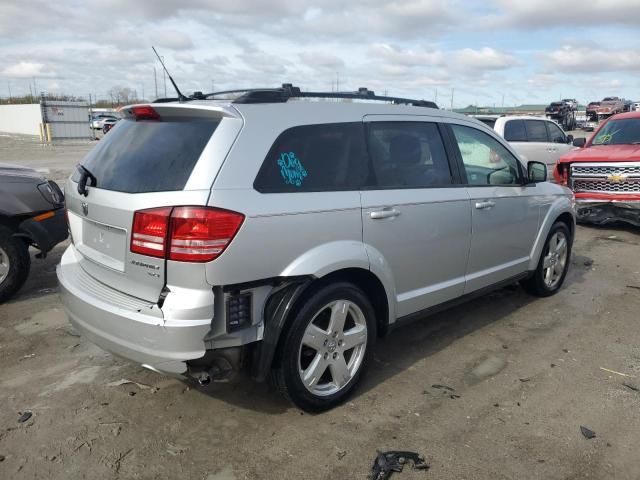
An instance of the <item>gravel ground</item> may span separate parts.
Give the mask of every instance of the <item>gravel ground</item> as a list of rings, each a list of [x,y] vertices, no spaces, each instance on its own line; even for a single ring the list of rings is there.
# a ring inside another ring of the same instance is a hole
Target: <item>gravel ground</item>
[[[69,327],[59,301],[54,270],[65,245],[58,246],[45,260],[33,260],[32,276],[17,297],[0,309],[0,479],[135,479],[180,478],[212,480],[268,479],[366,479],[377,450],[412,450],[424,453],[432,468],[426,472],[407,469],[397,479],[527,479],[640,478],[640,463],[637,452],[640,441],[640,254],[640,229],[579,227],[571,267],[564,287],[554,298],[536,299],[513,286],[402,328],[378,343],[371,368],[362,386],[347,404],[320,415],[302,414],[264,385],[241,378],[231,383],[215,384],[205,390],[148,371],[107,354],[78,335]],[[89,146],[23,148],[30,160],[19,162],[56,172],[69,171]],[[18,163],[20,152],[8,159],[4,136],[0,140],[0,159]],[[580,431],[582,425],[594,431],[597,437],[587,440]],[[33,415],[22,424],[17,419],[27,410]]]

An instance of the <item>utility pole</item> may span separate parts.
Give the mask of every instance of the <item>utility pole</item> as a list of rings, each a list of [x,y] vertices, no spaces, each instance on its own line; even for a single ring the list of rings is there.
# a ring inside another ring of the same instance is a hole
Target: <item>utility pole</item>
[[[153,69],[154,73],[154,77],[155,93],[155,97],[158,98],[158,90],[157,81],[156,68],[154,65]]]
[[[451,93],[451,111],[453,111],[454,92],[454,88],[452,88]]]
[[[502,102],[501,107],[504,108],[504,94],[502,94]]]
[[[9,99],[10,103],[12,101],[12,97],[10,81],[8,79],[7,83],[8,83]]]
[[[141,100],[143,100],[143,102],[145,98],[144,85],[143,83],[141,86],[142,96]]]
[[[340,79],[339,78],[339,72],[336,72],[336,92],[338,92],[340,91],[339,84]]]
[[[211,80],[211,91],[212,93],[215,92],[215,85],[213,77]]]

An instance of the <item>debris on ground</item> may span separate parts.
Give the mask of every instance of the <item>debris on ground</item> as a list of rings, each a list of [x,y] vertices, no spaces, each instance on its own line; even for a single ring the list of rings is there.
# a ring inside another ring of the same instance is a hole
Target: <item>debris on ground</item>
[[[604,367],[600,367],[600,369],[604,371],[622,376],[632,378],[636,378],[632,375],[631,375],[623,373],[613,370]]]
[[[446,385],[437,384],[433,384],[431,388],[440,389],[448,390],[454,393],[455,389]]]
[[[423,456],[415,452],[405,451],[389,451],[387,452],[378,452],[377,456],[372,467],[372,473],[370,477],[371,480],[388,480],[394,472],[402,472],[407,462],[411,462],[413,469],[426,470],[430,467],[426,462]]]
[[[640,286],[632,285],[626,285],[627,288],[636,289],[640,290]]]
[[[148,385],[140,383],[127,379],[123,379],[116,381],[111,382],[106,384],[106,386],[111,387],[115,387],[123,385],[135,385],[142,390],[151,390],[152,393],[155,393],[158,389],[158,388]],[[130,391],[130,395],[133,396],[131,393]]]
[[[593,265],[593,263],[594,263],[592,259],[588,259],[584,261],[584,266],[585,266],[589,267]]]
[[[458,394],[452,393],[456,390],[450,386],[438,384],[433,384],[432,387],[433,388],[442,390],[442,393],[452,399],[460,398],[461,396]],[[425,394],[429,392],[425,391],[422,393]]]
[[[587,439],[591,439],[596,437],[596,433],[590,429],[586,427],[582,426],[580,426],[580,430],[583,436]]]
[[[31,411],[24,411],[26,412],[22,413],[18,420],[19,423],[23,423],[30,419],[32,416],[33,415]]]
[[[519,381],[524,383],[527,382],[528,382],[532,379],[528,378],[519,378]]]
[[[640,385],[628,382],[623,382],[622,385],[634,391],[639,392],[640,392]]]
[[[337,452],[337,457],[340,461],[341,460],[346,456],[347,452],[346,450],[341,450]]]

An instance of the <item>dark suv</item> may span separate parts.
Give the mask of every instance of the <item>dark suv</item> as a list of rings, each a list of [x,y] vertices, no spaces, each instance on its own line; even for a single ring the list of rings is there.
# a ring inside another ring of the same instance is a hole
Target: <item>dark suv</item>
[[[30,268],[30,258],[27,247],[32,246],[40,250],[39,256],[44,256],[57,244],[67,238],[68,230],[64,214],[64,195],[56,183],[48,180],[34,170],[18,166],[0,164],[0,303],[9,299],[26,281]]]

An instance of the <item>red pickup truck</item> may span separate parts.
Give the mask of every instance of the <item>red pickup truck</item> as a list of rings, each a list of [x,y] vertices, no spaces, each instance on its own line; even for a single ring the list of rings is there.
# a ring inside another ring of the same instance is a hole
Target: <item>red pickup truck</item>
[[[612,116],[601,125],[588,141],[583,138],[574,139],[573,145],[581,148],[570,151],[558,160],[554,173],[556,181],[571,188],[575,193],[577,216],[579,221],[601,224],[623,221],[640,227],[640,112],[631,112]]]

